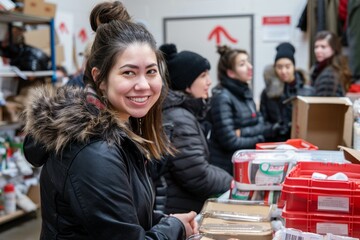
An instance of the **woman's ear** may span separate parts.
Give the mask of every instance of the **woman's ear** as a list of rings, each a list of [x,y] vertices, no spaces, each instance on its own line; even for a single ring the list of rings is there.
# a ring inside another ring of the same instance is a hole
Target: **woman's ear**
[[[191,88],[189,87],[188,86],[185,90],[186,93],[191,94]]]
[[[95,67],[93,67],[91,71],[91,74],[94,81],[95,83],[97,80],[97,78],[99,74],[99,70]]]
[[[236,75],[234,71],[230,69],[227,69],[226,74],[227,72],[228,77],[232,78],[236,78]]]
[[[91,74],[93,79],[95,83],[98,81],[99,69],[95,67],[93,67],[91,71]],[[99,89],[103,91],[104,93],[106,89],[106,85],[105,81],[102,81],[99,86]]]

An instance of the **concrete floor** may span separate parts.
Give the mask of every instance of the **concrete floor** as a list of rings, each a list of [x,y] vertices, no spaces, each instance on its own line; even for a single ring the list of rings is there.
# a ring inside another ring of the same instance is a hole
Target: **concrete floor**
[[[40,210],[36,212],[30,213],[17,219],[7,223],[0,225],[0,240],[38,240],[40,236],[41,224],[41,215]]]

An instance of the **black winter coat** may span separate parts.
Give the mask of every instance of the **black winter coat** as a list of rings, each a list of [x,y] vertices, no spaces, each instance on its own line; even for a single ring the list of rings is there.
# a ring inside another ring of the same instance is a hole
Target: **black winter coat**
[[[344,97],[346,93],[346,92],[341,83],[338,74],[333,68],[333,67],[329,65],[322,69],[318,67],[315,64],[315,66],[312,70],[312,83],[315,89],[315,95],[317,96],[328,97]]]
[[[232,156],[235,151],[243,149],[254,149],[257,142],[264,142],[264,133],[268,130],[263,121],[262,117],[256,110],[256,106],[250,89],[248,84],[229,78],[224,78],[221,82],[221,84],[214,89],[211,104],[210,116],[212,123],[212,130],[210,142],[210,163],[218,166],[224,169],[231,174],[233,174]],[[236,136],[236,130],[240,129],[240,136]]]
[[[166,167],[163,173],[167,182],[165,213],[188,212],[192,210],[199,213],[206,199],[225,192],[230,188],[230,184],[232,179],[231,175],[222,169],[209,164],[209,151],[206,139],[199,121],[206,116],[207,106],[203,99],[195,99],[184,94],[178,91],[170,91],[164,104],[163,111],[163,124],[171,127],[170,141],[177,151],[174,157],[168,156],[166,159]]]
[[[291,132],[292,112],[292,103],[291,99],[297,96],[314,96],[314,90],[311,86],[309,79],[305,75],[305,73],[299,70],[295,70],[295,80],[291,84],[283,83],[282,91],[276,92],[279,88],[275,90],[270,87],[273,85],[270,81],[280,81],[276,76],[272,67],[268,72],[263,75],[268,79],[265,79],[267,86],[263,91],[261,95],[260,107],[260,111],[263,117],[265,122],[268,122],[272,124],[279,123],[281,126],[281,130],[277,134],[266,139],[266,141],[271,142],[281,142],[290,139]]]
[[[151,187],[147,172],[147,164],[143,154],[139,147],[127,135],[123,125],[113,118],[113,115],[105,110],[101,110],[91,103],[87,102],[85,90],[72,88],[58,89],[57,92],[40,88],[34,90],[32,97],[26,108],[26,128],[28,135],[24,147],[26,159],[35,166],[43,166],[40,179],[42,223],[41,239],[78,239],[185,239],[185,232],[183,224],[176,218],[153,214],[154,194]],[[60,153],[56,153],[56,148],[60,148]]]

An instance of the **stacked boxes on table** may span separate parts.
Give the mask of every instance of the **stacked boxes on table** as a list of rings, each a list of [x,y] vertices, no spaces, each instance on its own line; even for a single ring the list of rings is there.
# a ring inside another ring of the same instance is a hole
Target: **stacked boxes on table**
[[[360,237],[360,165],[356,164],[343,164],[331,163],[309,162],[299,162],[292,170],[286,178],[283,185],[281,198],[285,201],[285,206],[283,210],[282,215],[285,221],[285,227],[290,228],[295,228],[304,231],[322,234],[331,233],[339,235],[355,237]],[[344,180],[317,179],[313,177],[316,175],[325,176],[343,176]]]
[[[201,218],[199,222],[199,232],[202,234],[196,238],[191,239],[234,239],[268,240],[272,240],[273,233],[270,221],[272,206],[263,204],[259,202],[221,199],[207,199],[200,214]]]
[[[233,177],[234,176],[236,191],[232,193],[232,198],[243,200],[265,200],[268,204],[276,203],[279,196],[280,195],[281,185],[287,173],[296,163],[294,156],[294,151],[276,150],[240,150],[235,152],[232,158],[234,171]]]
[[[329,151],[319,150],[315,151],[311,150],[286,150],[239,150],[234,153],[232,159],[234,171],[235,188],[231,194],[231,198],[242,200],[251,200],[264,201],[269,204],[278,203],[278,199],[282,188],[282,184],[286,176],[293,167],[300,161],[338,162],[343,163],[347,162],[344,158],[343,152],[337,151]]]

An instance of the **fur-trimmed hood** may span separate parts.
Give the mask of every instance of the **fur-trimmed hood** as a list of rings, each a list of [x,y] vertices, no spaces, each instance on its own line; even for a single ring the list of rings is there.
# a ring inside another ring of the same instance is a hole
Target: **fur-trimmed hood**
[[[283,94],[285,86],[285,83],[280,80],[276,75],[273,65],[268,65],[264,68],[263,77],[264,75],[265,87],[265,91],[268,97],[271,98],[275,98],[279,97]],[[301,81],[302,85],[306,85],[310,86],[311,84],[310,78],[308,76],[304,70],[300,69],[296,69],[295,72],[295,77],[297,81]]]
[[[120,143],[122,138],[126,136],[126,126],[115,118],[113,114],[106,109],[102,110],[94,104],[87,100],[87,93],[86,89],[75,88],[71,87],[64,87],[56,89],[50,86],[43,86],[32,89],[29,93],[28,100],[22,118],[25,122],[24,132],[32,137],[35,141],[44,145],[47,151],[61,152],[66,145],[73,142],[84,143],[89,142],[91,138],[100,138],[106,140],[109,144]]]

